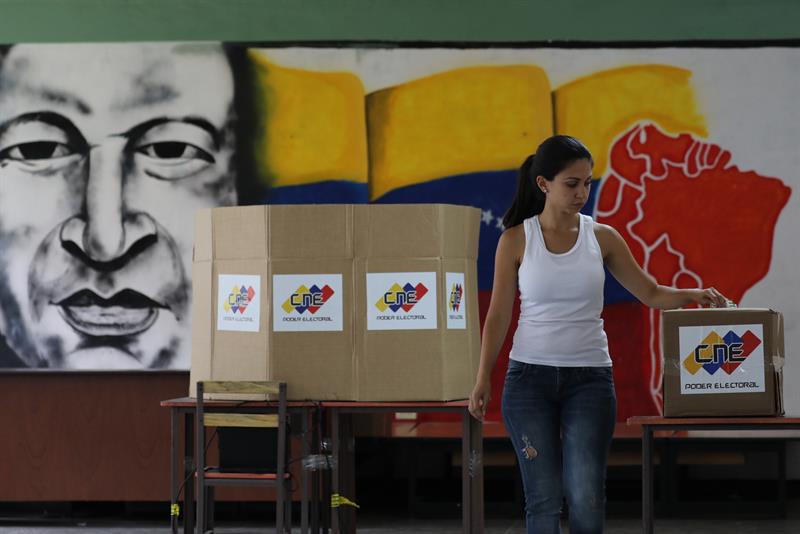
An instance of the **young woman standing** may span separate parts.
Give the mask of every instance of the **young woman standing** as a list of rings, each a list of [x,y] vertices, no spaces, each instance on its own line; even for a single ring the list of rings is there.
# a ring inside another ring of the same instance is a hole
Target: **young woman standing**
[[[607,457],[615,425],[616,401],[610,356],[602,319],[605,266],[623,286],[647,306],[662,309],[678,308],[692,303],[707,306],[724,306],[727,299],[714,289],[677,289],[659,285],[639,267],[622,237],[613,227],[597,223],[579,212],[588,200],[592,181],[593,158],[586,147],[575,138],[560,135],[546,139],[520,168],[516,198],[503,220],[505,228],[496,251],[493,291],[483,331],[479,371],[470,399],[470,413],[482,421],[489,401],[491,372],[509,326],[516,292],[520,292],[520,312],[502,395],[502,415],[518,457],[525,493],[525,515],[528,534],[550,534],[559,533],[562,496],[567,498],[571,534],[601,534],[605,518],[605,481]]]

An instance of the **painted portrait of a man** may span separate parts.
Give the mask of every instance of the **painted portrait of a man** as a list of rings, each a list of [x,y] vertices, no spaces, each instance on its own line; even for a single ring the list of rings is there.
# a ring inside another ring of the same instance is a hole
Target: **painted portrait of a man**
[[[194,209],[237,204],[233,119],[234,79],[229,59],[220,44],[138,44],[16,45],[2,49],[0,59],[0,328],[5,344],[0,354],[2,367],[89,369],[189,368],[191,273]]]

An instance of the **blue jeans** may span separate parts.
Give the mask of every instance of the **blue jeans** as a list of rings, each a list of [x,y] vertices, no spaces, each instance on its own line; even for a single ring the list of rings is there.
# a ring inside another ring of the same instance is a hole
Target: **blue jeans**
[[[502,411],[505,424],[518,458],[525,494],[525,510],[527,534],[556,534],[561,532],[560,523],[562,496],[566,496],[571,534],[602,534],[605,518],[605,483],[607,459],[616,419],[616,400],[611,367],[558,367],[523,363],[510,359],[502,397]]]

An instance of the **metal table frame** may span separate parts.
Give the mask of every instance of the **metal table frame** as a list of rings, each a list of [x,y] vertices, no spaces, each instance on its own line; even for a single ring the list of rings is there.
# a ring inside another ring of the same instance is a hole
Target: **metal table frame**
[[[183,533],[195,533],[195,486],[194,482],[195,461],[194,430],[196,407],[196,398],[184,397],[161,401],[160,406],[170,408],[170,499],[173,506],[177,505],[179,492],[183,486]],[[301,469],[301,533],[317,532],[319,527],[316,506],[319,500],[316,494],[317,485],[312,483],[312,478],[306,469]],[[301,414],[301,432],[304,437],[315,428],[312,420],[319,408],[319,403],[289,401],[288,406],[289,414]],[[242,401],[205,401],[206,406],[216,411],[243,407]],[[184,444],[183,469],[181,469],[179,442],[181,416],[183,416]],[[171,515],[171,533],[177,534],[179,513],[173,507]],[[309,443],[315,440],[301,439],[301,454],[303,458],[312,453]],[[263,402],[248,401],[244,406],[256,408],[266,406]]]
[[[739,431],[800,430],[800,417],[759,417],[713,418],[709,417],[697,418],[666,418],[659,416],[636,416],[628,419],[628,425],[642,425],[642,517],[644,534],[653,534],[654,528],[653,505],[654,507],[652,454],[653,448],[653,435],[655,431],[701,430],[708,431]],[[779,467],[785,474],[785,456]],[[785,486],[779,490],[785,492]]]
[[[483,464],[482,423],[471,416],[468,410],[468,400],[445,402],[336,402],[324,401],[320,403],[324,413],[330,414],[333,454],[337,460],[334,464],[332,476],[332,493],[352,497],[355,483],[351,457],[353,453],[350,446],[352,442],[352,414],[365,413],[427,412],[448,413],[459,413],[462,418],[462,515],[463,533],[468,534],[483,534],[484,526]],[[355,533],[355,515],[351,507],[340,507],[338,512],[331,514],[332,534]]]

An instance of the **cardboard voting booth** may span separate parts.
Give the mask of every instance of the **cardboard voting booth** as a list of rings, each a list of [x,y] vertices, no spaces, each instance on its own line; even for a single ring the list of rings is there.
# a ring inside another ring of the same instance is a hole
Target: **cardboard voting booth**
[[[190,395],[198,380],[286,380],[291,399],[399,401],[406,400],[450,400],[467,398],[474,382],[480,348],[477,291],[477,259],[480,210],[462,206],[429,204],[421,205],[279,205],[208,209],[197,212],[193,272],[193,348]]]

